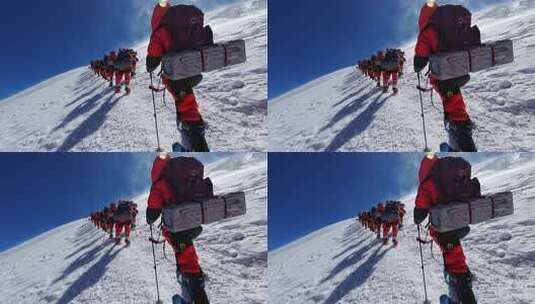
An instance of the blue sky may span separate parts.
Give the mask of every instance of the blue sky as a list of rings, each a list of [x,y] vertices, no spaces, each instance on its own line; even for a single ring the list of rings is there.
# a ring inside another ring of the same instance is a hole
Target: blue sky
[[[367,209],[381,201],[388,199],[399,199],[417,187],[417,171],[424,154],[418,153],[269,153],[269,180],[268,191],[269,201],[268,246],[271,251],[331,224],[353,217],[359,212]],[[479,153],[477,155],[467,154],[462,155],[473,164],[489,157],[496,157],[491,154]]]
[[[398,46],[416,37],[419,10],[425,1],[405,0],[383,0],[367,1],[343,0],[331,1],[309,0],[294,0],[290,1],[272,0],[269,5],[269,99],[274,98],[309,81],[342,68],[355,64],[361,58],[366,58],[381,49]],[[454,0],[446,2],[464,4],[475,10],[491,3],[504,2],[503,0]]]
[[[132,45],[148,37],[150,29],[149,21],[152,10],[157,1],[145,0],[92,0],[88,1],[72,0],[56,0],[52,1],[34,0],[12,1],[0,11],[0,19],[2,23],[0,34],[2,45],[0,64],[4,69],[0,76],[0,100],[48,78],[80,66],[86,65],[92,59],[101,57],[110,50]],[[230,0],[187,0],[180,3],[194,3],[207,11],[221,4],[234,2]],[[173,4],[179,0],[172,0]]]
[[[0,167],[4,173],[0,187],[0,212],[3,216],[0,225],[1,236],[0,241],[0,252],[58,226],[87,216],[93,211],[101,209],[107,204],[115,200],[132,198],[148,190],[151,184],[150,171],[155,155],[151,153],[0,153]],[[206,164],[228,155],[223,153],[212,153],[195,155]]]

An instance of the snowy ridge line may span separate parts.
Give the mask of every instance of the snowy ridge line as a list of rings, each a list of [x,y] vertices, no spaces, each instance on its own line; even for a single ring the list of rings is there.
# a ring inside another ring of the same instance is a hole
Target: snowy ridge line
[[[35,243],[44,240],[50,236],[53,235],[59,231],[65,230],[66,228],[70,228],[71,226],[75,226],[79,225],[83,223],[84,219],[78,219],[58,226],[40,234],[15,246],[4,251],[0,253],[0,257],[4,256],[8,256],[12,254],[16,254],[18,250],[19,251],[31,246]],[[91,225],[89,222],[86,224]]]
[[[61,80],[68,76],[77,75],[81,71],[86,71],[88,66],[81,66],[64,72],[42,81],[35,85],[29,88],[23,90],[19,92],[0,101],[0,107],[4,103],[17,99],[26,95],[42,89],[57,81]]]
[[[303,92],[318,85],[322,84],[326,81],[329,80],[335,76],[342,71],[349,70],[353,71],[354,67],[350,66],[352,67],[347,67],[340,70],[337,70],[325,75],[313,80],[307,83],[300,87],[294,89],[280,96],[275,98],[270,101],[270,104],[272,104],[285,100],[285,99],[293,96]]]
[[[310,233],[303,237],[284,246],[272,251],[268,254],[275,256],[281,254],[282,254],[287,251],[291,250],[299,245],[313,240],[319,236],[329,232],[332,228],[337,226],[341,223],[350,222],[355,221],[352,219],[348,219],[343,221],[334,223],[315,231]]]

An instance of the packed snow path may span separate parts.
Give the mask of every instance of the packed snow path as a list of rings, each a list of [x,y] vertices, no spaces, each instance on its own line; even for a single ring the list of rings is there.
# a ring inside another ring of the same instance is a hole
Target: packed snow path
[[[424,143],[418,90],[414,89],[418,83],[412,65],[414,42],[404,47],[407,59],[405,74],[400,80],[400,93],[396,96],[382,92],[373,81],[364,76],[352,66],[327,75],[271,101],[269,107],[269,143],[271,151],[424,151]],[[479,151],[532,151],[535,147],[535,132],[533,128],[535,119],[535,1],[515,1],[508,4],[490,8],[475,14],[475,22],[481,28],[483,42],[510,39],[514,41],[515,63],[472,74],[472,80],[463,90],[469,113],[477,126],[474,136]],[[436,151],[441,143],[447,140],[443,124],[442,103],[434,92],[434,105],[430,102],[429,95],[425,95],[424,103],[429,143],[430,148]]]
[[[270,303],[382,303],[395,304],[422,303],[424,298],[416,227],[413,223],[412,215],[415,193],[403,199],[407,206],[406,225],[400,233],[400,243],[396,249],[390,244],[385,246],[368,230],[364,230],[353,218],[327,227],[269,254],[269,291]],[[475,174],[481,181],[484,193],[510,190],[514,193],[515,215],[472,226],[472,231],[463,243],[470,267],[477,278],[474,284],[474,289],[480,303],[499,304],[505,303],[520,304],[532,303],[535,290],[533,279],[535,272],[535,208],[532,202],[535,197],[535,158],[531,155],[510,155],[482,163],[475,168]],[[438,247],[434,245],[435,261],[431,256],[429,246],[423,246],[429,297],[432,303],[437,303],[439,296],[447,291],[442,274],[443,270],[442,257]]]
[[[148,41],[135,48],[139,55],[138,73],[132,82],[132,95],[115,94],[105,81],[94,75],[86,66],[61,74],[0,102],[0,120],[2,124],[0,131],[0,151],[155,151],[157,147],[149,76],[146,72],[145,63]],[[207,23],[213,27],[216,41],[226,41],[236,39],[246,40],[248,58],[246,63],[204,74],[204,80],[195,90],[203,117],[209,126],[206,139],[213,151],[267,151],[267,0],[249,0],[240,2],[207,13]],[[174,103],[167,93],[167,104],[162,103],[162,96],[157,94],[157,108],[162,148],[169,151],[173,142],[177,142],[178,134],[176,128]],[[87,63],[94,58],[87,58]]]
[[[151,244],[148,240],[150,233],[145,220],[146,194],[134,200],[141,206],[138,218],[138,227],[132,232],[132,242],[129,248],[112,243],[104,232],[95,228],[85,219],[66,224],[12,249],[0,254],[0,303],[19,303],[24,304],[47,303],[63,304],[70,303],[155,303],[156,297]],[[265,303],[267,298],[267,162],[265,154],[257,154],[242,158],[236,158],[230,162],[208,167],[209,176],[213,178],[216,193],[238,191],[246,191],[248,215],[204,226],[204,233],[195,241],[203,268],[209,277],[207,292],[213,303]],[[161,296],[165,303],[171,303],[171,298],[178,290],[175,273],[176,268],[171,247],[166,245],[166,254],[169,260],[165,260],[161,246],[157,246],[156,250]]]

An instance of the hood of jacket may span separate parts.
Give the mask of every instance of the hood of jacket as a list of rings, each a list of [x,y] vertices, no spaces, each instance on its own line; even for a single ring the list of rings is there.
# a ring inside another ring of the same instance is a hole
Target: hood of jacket
[[[436,156],[430,159],[428,157],[424,157],[424,158],[421,162],[420,168],[419,171],[419,182],[421,183],[423,182],[430,177],[430,175],[434,166],[438,161],[438,159]]]
[[[420,32],[421,32],[426,28],[431,17],[438,7],[439,6],[435,3],[431,8],[426,2],[422,8],[420,12],[419,21],[418,23]]]
[[[166,7],[163,7],[158,4],[154,8],[151,20],[151,25],[152,31],[154,31],[159,27],[162,20],[169,8],[171,7],[169,3],[168,3]]]
[[[163,172],[163,171],[170,159],[170,158],[169,154],[164,158],[158,157],[154,160],[153,165],[151,172],[151,177],[152,183],[155,183],[161,176]]]

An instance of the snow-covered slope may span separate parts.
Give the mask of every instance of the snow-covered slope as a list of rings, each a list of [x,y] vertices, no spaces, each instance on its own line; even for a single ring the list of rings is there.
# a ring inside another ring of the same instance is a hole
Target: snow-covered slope
[[[396,248],[382,245],[370,231],[364,230],[353,218],[325,228],[269,254],[269,303],[386,303],[393,304],[422,303],[424,296],[421,273],[416,227],[413,223],[412,214],[415,192],[402,199],[407,205],[406,225],[400,233],[400,245]],[[484,193],[510,190],[514,192],[515,215],[472,226],[472,231],[463,242],[469,265],[477,278],[474,285],[480,303],[496,304],[507,303],[533,303],[535,288],[533,281],[535,274],[535,207],[532,201],[535,197],[535,155],[510,154],[475,165],[474,174],[480,179]],[[424,253],[429,295],[432,302],[436,303],[440,295],[446,293],[447,288],[442,276],[443,266],[440,252],[436,245],[433,250],[436,260],[432,258],[429,247],[424,247]]]
[[[133,232],[131,247],[117,246],[110,242],[102,231],[96,229],[84,219],[59,227],[6,252],[0,253],[0,303],[148,303],[155,303],[156,296],[151,246],[148,241],[149,229],[145,222],[146,194],[134,199],[140,206],[138,226]],[[207,167],[208,174],[213,180],[217,193],[246,190],[248,212],[246,216],[205,226],[204,232],[196,242],[202,265],[209,278],[206,289],[213,303],[265,303],[267,295],[266,273],[267,269],[267,162],[265,154],[234,156],[240,160],[230,159],[233,167],[226,167],[220,162],[215,170],[212,165]],[[163,257],[162,247],[158,246],[156,251],[161,292],[164,303],[169,303],[178,289],[176,281],[174,259],[171,248],[166,245],[167,260]]]
[[[288,93],[270,102],[268,123],[270,135],[269,142],[270,150],[277,151],[423,151],[424,144],[418,92],[415,88],[417,81],[412,62],[415,41],[403,47],[406,52],[408,63],[405,68],[406,73],[400,80],[400,93],[396,96],[385,94],[375,87],[372,81],[364,77],[353,67],[342,69]],[[532,127],[535,119],[535,6],[533,1],[517,1],[487,9],[476,14],[475,21],[481,29],[484,42],[508,38],[514,40],[516,58],[514,63],[472,74],[472,81],[463,89],[469,112],[477,125],[474,137],[480,151],[532,151],[535,147],[535,134]],[[431,148],[438,149],[440,143],[446,141],[443,125],[442,105],[435,92],[434,101],[436,108],[429,102],[429,96],[424,97],[429,143]]]
[[[96,78],[85,66],[57,76],[0,102],[0,120],[2,124],[0,131],[0,151],[153,151],[156,147],[156,142],[151,91],[147,89],[150,83],[145,67],[147,41],[136,47],[140,58],[137,75],[133,81],[133,93],[129,96],[115,95],[103,80]],[[247,0],[208,12],[207,21],[214,30],[216,41],[246,39],[248,58],[247,63],[205,74],[204,80],[196,89],[197,96],[204,118],[209,125],[207,133],[208,142],[213,151],[265,151],[267,147],[267,129],[266,125],[267,105],[267,0]],[[163,104],[161,96],[156,99],[162,145],[167,151],[177,139],[174,106],[167,95],[167,107]]]

